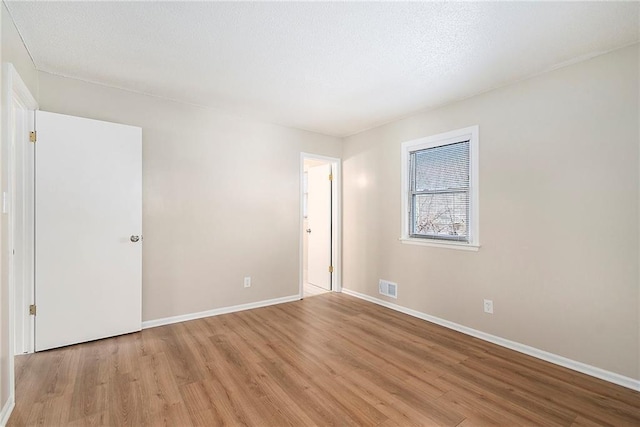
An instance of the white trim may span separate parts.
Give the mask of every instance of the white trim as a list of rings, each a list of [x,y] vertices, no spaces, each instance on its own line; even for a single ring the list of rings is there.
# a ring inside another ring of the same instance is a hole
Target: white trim
[[[0,426],[3,427],[8,423],[10,417],[15,406],[15,402],[14,397],[15,396],[11,395],[5,404],[0,413]]]
[[[38,108],[38,104],[37,102],[20,76],[15,68],[12,63],[5,62],[3,65],[3,72],[10,81],[11,89],[17,96],[20,99],[30,108]]]
[[[479,245],[468,244],[464,243],[454,242],[434,241],[427,239],[422,239],[406,237],[407,238],[402,237],[398,239],[404,244],[433,247],[443,248],[450,249],[472,251],[478,251],[480,247]]]
[[[8,221],[7,247],[2,247],[2,253],[8,255],[8,333],[8,366],[9,395],[0,415],[0,425],[4,426],[8,421],[15,404],[15,373],[14,358],[16,351],[15,332],[17,316],[20,316],[23,333],[28,328],[31,342],[27,343],[20,340],[23,348],[32,349],[34,325],[28,314],[28,304],[24,304],[25,300],[32,301],[33,295],[33,266],[24,256],[29,250],[33,251],[32,241],[25,236],[27,225],[33,217],[26,212],[33,209],[33,203],[28,194],[16,195],[17,176],[21,176],[21,185],[25,184],[25,175],[33,170],[25,171],[25,162],[32,161],[27,150],[20,151],[21,164],[16,159],[16,151],[12,135],[17,131],[16,126],[22,125],[21,131],[25,132],[22,143],[29,144],[26,129],[33,130],[33,110],[38,109],[38,104],[12,64],[2,63],[2,104],[1,108],[2,148],[3,155],[2,166],[7,168],[7,177],[6,188],[0,189],[8,193],[10,203]],[[16,258],[13,254],[15,239],[19,239],[24,245],[24,252],[19,254],[22,268],[16,272]],[[21,221],[23,228],[19,230],[16,224],[16,199],[22,202],[22,214]],[[20,104],[21,118],[11,114],[15,103]],[[21,286],[22,301],[16,301],[17,286]]]
[[[401,228],[399,240],[403,243],[444,248],[473,250],[477,251],[480,246],[479,219],[479,126],[475,125],[431,136],[403,142],[401,146]],[[443,240],[432,241],[425,239],[413,238],[409,236],[408,207],[409,202],[408,173],[409,152],[453,143],[469,137],[470,160],[470,212],[469,216],[470,226],[470,243],[450,242]]]
[[[341,179],[341,159],[327,156],[301,152],[300,155],[300,184],[299,243],[299,295],[301,300],[304,296],[303,263],[303,223],[304,219],[303,212],[303,205],[304,191],[303,187],[304,173],[304,159],[322,160],[331,164],[333,177],[332,186],[332,226],[334,230],[332,234],[332,257],[331,264],[334,268],[331,277],[331,290],[334,292],[341,292],[342,287],[341,276],[341,231],[342,227],[341,220],[342,216],[341,211],[342,190]]]
[[[151,320],[142,322],[142,329],[146,329],[166,325],[214,316],[231,313],[258,308],[285,303],[301,300],[298,294],[294,295],[278,298],[249,303],[225,307],[199,312]]]
[[[7,252],[16,247],[15,242],[22,242],[21,248],[16,250],[15,256],[9,255],[9,281],[10,301],[13,312],[11,316],[10,337],[13,354],[33,353],[34,349],[35,326],[33,317],[29,315],[28,306],[34,303],[34,267],[33,263],[34,211],[33,175],[34,171],[34,148],[28,139],[28,132],[35,130],[34,111],[38,109],[38,104],[14,67],[11,63],[2,63],[3,85],[3,145],[7,151],[8,160],[3,162],[8,168],[7,192],[9,197],[9,231]],[[18,109],[14,108],[16,104],[20,105]],[[20,118],[15,112],[21,112]],[[15,128],[22,125],[20,129]],[[11,140],[15,137],[16,141]]]
[[[640,391],[640,380],[635,379],[570,359],[542,350],[503,338],[480,331],[449,321],[411,309],[354,291],[343,287],[342,292],[348,295],[379,305],[389,308],[394,310],[474,337],[560,366],[597,378],[634,390]]]

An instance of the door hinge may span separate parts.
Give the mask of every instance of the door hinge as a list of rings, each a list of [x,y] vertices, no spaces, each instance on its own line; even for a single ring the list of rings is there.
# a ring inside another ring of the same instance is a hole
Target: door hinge
[[[333,174],[329,174],[329,181],[333,181]]]
[[[29,314],[35,316],[36,314],[36,306],[37,305],[33,304],[29,306]]]
[[[329,272],[332,273],[333,273],[334,268],[332,267],[334,266],[329,266]]]
[[[29,139],[31,141],[29,142],[36,143],[37,139],[37,132],[35,131],[30,131],[29,135]]]

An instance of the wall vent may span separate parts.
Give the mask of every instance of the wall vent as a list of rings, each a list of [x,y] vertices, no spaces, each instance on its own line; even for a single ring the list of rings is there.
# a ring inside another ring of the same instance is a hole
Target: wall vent
[[[397,298],[397,284],[386,280],[380,279],[379,282],[379,293],[386,296],[394,298]]]

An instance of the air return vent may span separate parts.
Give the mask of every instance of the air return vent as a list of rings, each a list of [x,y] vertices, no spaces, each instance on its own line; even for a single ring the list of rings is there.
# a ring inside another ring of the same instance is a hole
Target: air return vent
[[[380,279],[379,282],[379,293],[386,296],[394,298],[397,298],[397,285],[396,283],[385,280]]]

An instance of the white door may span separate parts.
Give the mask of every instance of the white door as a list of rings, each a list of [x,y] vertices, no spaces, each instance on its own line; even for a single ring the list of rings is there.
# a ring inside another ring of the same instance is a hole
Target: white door
[[[35,299],[36,305],[35,328],[35,346],[38,351],[141,330],[141,193],[141,128],[39,111],[36,116],[37,138],[35,157]]]
[[[308,168],[308,197],[307,201],[308,235],[308,282],[319,287],[331,290],[331,276],[329,269],[331,262],[331,182],[329,178],[331,171],[331,164]]]

